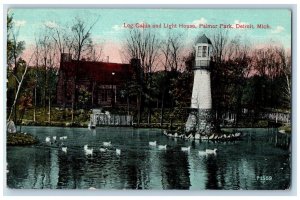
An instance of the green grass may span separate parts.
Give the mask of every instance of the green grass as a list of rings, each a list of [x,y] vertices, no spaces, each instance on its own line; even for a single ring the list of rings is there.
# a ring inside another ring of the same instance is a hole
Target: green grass
[[[285,133],[291,134],[291,130],[292,132],[291,127],[290,125],[285,125],[280,127],[279,126],[278,130],[284,130]]]
[[[84,109],[76,110],[74,112],[74,119],[73,124],[71,124],[72,120],[72,110],[69,108],[64,109],[56,108],[52,108],[51,110],[51,114],[50,123],[49,120],[49,116],[48,109],[41,108],[37,108],[36,111],[36,119],[34,122],[34,110],[32,109],[27,109],[23,117],[22,122],[18,119],[17,124],[21,123],[25,125],[47,125],[64,126],[68,126],[72,125],[77,126],[83,126],[88,124],[90,117],[91,111],[89,110],[82,110]],[[18,117],[19,119],[19,115],[17,115]]]
[[[38,139],[30,134],[18,133],[7,133],[7,145],[10,146],[15,146],[28,145],[32,145],[38,143]]]
[[[34,123],[33,112],[33,108],[26,110],[23,117],[22,121],[18,120],[16,124],[43,126],[49,126],[72,127],[87,127],[90,119],[91,110],[87,109],[80,109],[74,111],[74,119],[72,124],[72,110],[69,108],[63,108],[53,107],[51,110],[51,119],[50,123],[48,119],[49,118],[48,109],[42,108],[40,107],[36,109],[36,120]],[[174,130],[180,129],[185,124],[188,117],[188,110],[183,108],[173,108],[175,109],[166,108],[164,111],[164,115],[163,124],[162,128],[169,128],[171,122]],[[160,108],[153,108],[151,111],[151,120],[149,125],[148,122],[148,113],[146,107],[141,116],[140,127],[155,128],[161,127],[160,124],[161,112]],[[268,120],[257,120],[253,121],[245,119],[241,119],[235,127],[268,127]],[[107,109],[113,114],[127,114],[126,109],[111,108]],[[137,111],[131,111],[131,115],[133,115],[134,123],[137,123]],[[289,128],[287,128],[286,132],[291,132]],[[19,120],[19,113],[18,115],[17,115]]]

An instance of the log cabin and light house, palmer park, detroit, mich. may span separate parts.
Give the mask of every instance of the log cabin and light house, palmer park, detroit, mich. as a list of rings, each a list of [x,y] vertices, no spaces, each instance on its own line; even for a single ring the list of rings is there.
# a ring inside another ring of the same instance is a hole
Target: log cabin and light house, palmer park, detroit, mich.
[[[268,24],[255,24],[257,25],[245,23],[225,24],[188,24],[168,23],[158,23],[154,24],[142,23],[123,23],[123,28],[134,29],[134,28],[141,29],[157,28],[168,29],[195,29],[199,28],[208,29],[219,29],[217,28],[224,29],[256,29],[254,28],[261,29],[271,29],[272,27]]]

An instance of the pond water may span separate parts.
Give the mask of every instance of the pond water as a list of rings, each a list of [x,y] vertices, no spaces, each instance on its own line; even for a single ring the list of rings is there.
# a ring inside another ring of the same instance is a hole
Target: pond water
[[[253,135],[240,141],[228,142],[203,142],[169,138],[163,135],[160,129],[139,129],[115,127],[98,127],[93,130],[82,128],[36,127],[23,127],[23,131],[31,133],[40,139],[41,144],[35,146],[17,147],[7,147],[7,184],[8,188],[67,189],[153,189],[157,190],[166,189],[186,189],[193,190],[216,189],[234,190],[238,189],[249,190],[263,189],[272,190],[281,190],[290,188],[291,171],[290,164],[291,156],[289,151],[274,146],[274,142],[269,139],[271,132],[266,129],[249,129],[243,130]],[[198,151],[217,148],[217,154],[200,155]],[[168,145],[166,150],[149,145],[149,141],[157,141],[157,145]],[[57,136],[57,143],[47,144],[44,139],[49,136],[52,140],[52,136]],[[83,145],[88,145],[89,149],[93,148],[93,155],[86,155]],[[181,147],[191,146],[189,153],[182,151]],[[104,147],[103,142],[111,141],[111,146]],[[66,153],[60,146],[62,142],[67,148]],[[116,152],[116,148],[121,150],[120,156]],[[59,140],[63,136],[67,136],[66,140]],[[107,148],[105,152],[100,151],[100,148]]]

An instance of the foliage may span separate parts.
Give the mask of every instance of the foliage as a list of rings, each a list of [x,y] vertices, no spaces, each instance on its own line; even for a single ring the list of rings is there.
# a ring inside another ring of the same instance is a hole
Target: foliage
[[[91,103],[90,100],[92,96],[93,95],[89,92],[88,92],[87,88],[82,85],[81,85],[79,89],[79,96],[78,98],[79,106],[85,108],[83,107],[88,107],[87,105]]]
[[[38,142],[37,138],[30,134],[18,133],[9,133],[11,134],[7,134],[7,145],[10,146],[27,145],[32,145],[38,143]]]

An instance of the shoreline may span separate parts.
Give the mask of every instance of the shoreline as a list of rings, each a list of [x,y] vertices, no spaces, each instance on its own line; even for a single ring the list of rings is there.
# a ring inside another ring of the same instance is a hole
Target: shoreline
[[[70,123],[66,122],[68,123],[49,123],[51,124],[45,123],[31,123],[25,124],[19,125],[21,124],[16,124],[17,127],[23,126],[21,127],[32,126],[51,127],[57,127],[76,128],[88,128],[88,123],[79,123],[81,124],[75,123]],[[170,128],[170,124],[166,124],[162,125],[155,123],[151,123],[153,124],[145,124],[135,125],[137,124],[129,125],[100,125],[95,127],[123,127],[142,128],[155,128],[168,129]],[[256,125],[252,126],[221,126],[221,129],[232,128],[238,129],[243,128],[278,128],[278,129],[282,126],[259,126]],[[173,124],[171,129],[175,131],[176,129],[181,127],[185,125],[183,124]]]

